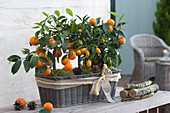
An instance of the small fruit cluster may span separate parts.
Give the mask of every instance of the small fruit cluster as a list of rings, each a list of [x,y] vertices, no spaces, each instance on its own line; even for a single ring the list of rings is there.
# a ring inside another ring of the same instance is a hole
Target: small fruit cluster
[[[29,110],[36,110],[34,109],[38,106],[37,105],[34,101],[30,101],[27,105],[26,101],[22,98],[19,98],[15,101],[14,106],[15,110],[22,110],[26,105],[26,103]]]
[[[19,98],[15,101],[14,106],[15,110],[22,110],[26,105],[26,103],[29,110],[36,110],[34,109],[38,106],[37,105],[34,101],[30,101],[27,105],[26,101],[22,98]],[[52,111],[53,109],[53,107],[52,103],[48,102],[46,102],[43,107],[45,109],[40,110],[40,113],[43,111]]]

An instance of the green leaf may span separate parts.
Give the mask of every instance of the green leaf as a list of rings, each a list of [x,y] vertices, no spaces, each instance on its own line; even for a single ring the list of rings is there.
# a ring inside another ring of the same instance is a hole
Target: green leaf
[[[39,57],[40,61],[44,63],[48,63],[49,61],[44,57]]]
[[[44,63],[43,65],[40,69],[40,73],[44,73],[47,69],[47,67]]]
[[[118,27],[122,24],[123,25],[128,23],[126,22],[122,22],[118,24],[117,27]]]
[[[41,113],[52,113],[48,110],[46,109],[42,109],[38,112]]]
[[[70,15],[71,16],[73,16],[73,13],[71,9],[67,8],[66,9],[66,13]]]
[[[24,63],[24,68],[26,72],[27,73],[30,69],[30,62],[28,60],[24,60],[23,65]]]
[[[19,58],[14,64],[12,67],[11,72],[14,74],[18,71],[21,65],[21,60]]]
[[[96,19],[98,25],[100,22],[101,17],[99,17],[97,18]]]
[[[44,26],[43,29],[48,32],[49,32],[49,27],[48,26]]]
[[[63,19],[61,22],[61,24],[62,24],[67,21],[67,19]]]
[[[77,15],[76,16],[82,21],[81,17]]]
[[[103,30],[106,32],[110,31],[110,28],[108,23],[104,23],[102,26]]]
[[[121,36],[125,37],[124,33],[121,31],[116,32]]]
[[[94,57],[96,53],[96,49],[94,48],[93,47],[93,52],[92,53],[89,57],[89,58],[93,58]]]
[[[47,57],[53,61],[54,57],[53,59],[53,55],[49,50],[47,53]]]
[[[109,13],[117,17],[118,17],[120,16],[116,13],[111,11]]]
[[[118,23],[120,23],[120,22],[124,16],[126,14],[123,14],[119,19]]]
[[[54,13],[58,16],[60,16],[60,13],[57,9]]]
[[[118,60],[117,58],[118,62],[118,67],[122,62],[122,60],[120,54],[117,55]]]
[[[30,52],[30,50],[26,48],[22,48],[25,50],[22,50],[23,54],[29,54]]]
[[[65,40],[63,44],[62,42],[62,49],[64,53],[65,53],[67,49],[69,46],[67,42]]]
[[[42,35],[44,30],[42,28],[41,30],[40,28],[40,32]]]
[[[57,19],[59,20],[67,17],[64,16],[61,16]]]
[[[21,57],[17,55],[11,55],[10,58],[9,56],[7,60],[11,62],[15,62],[19,59],[21,59]]]
[[[50,59],[49,58],[50,62],[50,68],[54,67],[53,66],[53,61]]]
[[[37,31],[35,34],[35,36],[38,40],[38,36],[40,32],[40,31]]]
[[[38,61],[38,57],[33,55],[30,62],[30,66],[31,68],[35,67]]]
[[[73,52],[72,50],[70,56],[69,54],[70,57],[73,56]]]
[[[50,15],[45,13],[45,12],[41,12],[47,17]]]
[[[67,59],[67,55],[64,55],[62,58],[63,61],[66,57]]]
[[[77,27],[76,23],[75,22],[75,21],[72,22],[71,31],[72,33],[75,32],[75,31]]]
[[[38,26],[35,26],[31,28],[36,29],[40,27]]]

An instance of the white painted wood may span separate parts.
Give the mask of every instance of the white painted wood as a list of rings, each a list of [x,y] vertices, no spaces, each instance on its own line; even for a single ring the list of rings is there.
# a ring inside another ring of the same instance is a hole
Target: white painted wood
[[[103,6],[108,5],[110,4],[110,0],[105,0],[103,3],[103,0],[95,0],[97,1],[91,0],[80,0],[82,1],[78,0],[49,0],[51,1],[43,0],[28,0],[30,1],[26,0],[0,0],[0,8],[20,8],[18,9],[25,8],[47,8],[52,7],[56,8],[67,7],[75,7],[86,6],[84,7]]]
[[[142,111],[149,109],[154,108],[158,106],[164,105],[170,102],[169,101],[167,98],[169,98],[170,94],[170,92],[166,91],[159,91],[154,95],[151,97],[144,99],[140,100],[136,100],[132,101],[121,102],[121,100],[118,94],[122,88],[118,87],[117,86],[117,90],[115,99],[113,103],[101,102],[87,104],[74,106],[62,108],[54,108],[52,111],[52,113],[94,113],[92,112],[97,113],[134,113]],[[16,113],[16,110],[15,112],[13,108],[12,110],[12,105],[6,107],[0,108],[0,112],[7,113]],[[42,108],[39,101],[38,102],[38,109],[37,109],[33,111],[29,111],[26,109],[25,109],[20,112],[29,113],[36,113]]]
[[[66,7],[72,9],[73,13],[81,16],[81,17],[87,14],[95,18],[101,16],[103,20],[107,20],[110,16],[109,12],[110,6],[110,0],[104,0],[106,1],[100,0],[95,1],[93,0],[39,0],[0,0],[0,64],[1,62],[0,69],[1,74],[0,77],[0,105],[3,106],[8,105],[12,105],[17,98],[23,97],[27,101],[34,100],[39,98],[36,84],[34,80],[34,70],[32,70],[28,73],[25,72],[23,65],[16,75],[12,75],[10,71],[11,71],[12,64],[9,65],[7,59],[10,55],[15,54],[22,55],[21,50],[23,48],[28,48],[35,51],[35,47],[29,47],[29,39],[35,34],[35,30],[31,29],[34,25],[34,23],[39,22],[46,17],[41,12],[46,12],[52,14],[55,10],[59,10],[62,15],[66,15],[65,11]],[[77,66],[76,60],[71,61],[74,67]],[[63,65],[57,63],[57,68],[63,68]],[[67,14],[68,18],[70,16]]]

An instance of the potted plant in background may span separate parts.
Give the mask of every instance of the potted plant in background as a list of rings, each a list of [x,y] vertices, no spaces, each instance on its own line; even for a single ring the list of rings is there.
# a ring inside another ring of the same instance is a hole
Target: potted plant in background
[[[122,25],[127,24],[121,21],[124,15],[121,16],[116,27],[114,20],[110,19],[106,22],[101,21],[100,17],[95,19],[90,17],[86,15],[82,18],[77,15],[75,20],[73,17],[73,12],[67,8],[66,12],[73,18],[69,19],[66,16],[60,15],[60,13],[57,9],[52,16],[43,12],[46,17],[45,19],[38,23],[32,28],[39,29],[35,32],[35,36],[30,38],[30,45],[36,47],[36,51],[31,51],[25,47],[21,52],[27,56],[24,58],[19,57],[21,56],[15,55],[11,55],[7,61],[14,62],[11,71],[14,75],[17,72],[21,65],[22,61],[23,61],[25,71],[27,72],[31,69],[35,68],[35,72],[37,84],[39,88],[40,96],[41,101],[42,105],[46,102],[50,102],[56,107],[60,107],[91,102],[106,99],[105,95],[103,91],[99,89],[100,93],[95,93],[99,96],[93,95],[89,95],[90,90],[93,89],[92,84],[94,85],[94,81],[97,80],[95,84],[98,89],[100,80],[104,79],[105,81],[104,71],[106,68],[105,64],[113,71],[113,75],[116,73],[120,73],[120,71],[114,67],[117,61],[118,66],[121,62],[121,58],[116,50],[120,48],[125,42],[125,37],[122,31]],[[114,97],[115,91],[117,84],[113,76],[112,78],[106,80],[110,81],[111,87],[111,97]],[[74,70],[70,60],[76,60],[76,57],[78,57],[78,67],[74,68]],[[65,67],[62,69],[56,69],[56,63],[62,63]],[[111,12],[110,13],[118,17],[118,14]],[[81,23],[76,23],[78,19]]]

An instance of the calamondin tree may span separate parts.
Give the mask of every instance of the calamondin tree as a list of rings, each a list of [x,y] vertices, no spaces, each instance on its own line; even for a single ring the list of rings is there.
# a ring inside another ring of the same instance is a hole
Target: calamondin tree
[[[30,38],[30,46],[36,46],[35,51],[31,51],[25,47],[22,51],[26,58],[22,58],[17,55],[11,55],[7,61],[14,62],[11,71],[14,75],[20,67],[22,62],[23,62],[26,73],[31,69],[36,68],[36,72],[42,75],[50,75],[54,76],[56,70],[56,63],[63,63],[65,71],[71,72],[73,69],[73,67],[69,60],[74,60],[78,57],[78,70],[88,69],[92,68],[97,69],[102,68],[103,64],[107,64],[110,68],[117,63],[119,65],[121,62],[121,58],[119,54],[115,51],[120,48],[125,42],[125,37],[122,31],[122,26],[127,23],[121,21],[124,15],[121,16],[116,27],[115,20],[109,19],[105,22],[100,18],[91,18],[87,15],[81,18],[80,16],[76,15],[73,18],[73,13],[70,9],[66,8],[66,12],[72,17],[69,19],[65,16],[60,14],[60,13],[57,9],[52,16],[43,12],[43,14],[47,17],[39,23],[35,23],[36,25],[33,29],[37,29],[34,36]],[[119,15],[113,12],[109,12],[117,17]],[[79,19],[80,23],[77,22]]]

